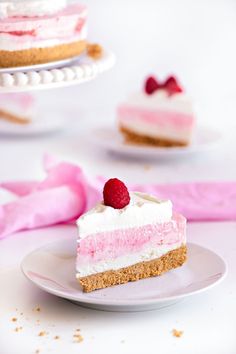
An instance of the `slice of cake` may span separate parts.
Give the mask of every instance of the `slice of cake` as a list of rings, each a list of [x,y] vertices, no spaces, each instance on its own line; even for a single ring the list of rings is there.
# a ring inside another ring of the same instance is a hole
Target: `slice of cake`
[[[33,119],[34,115],[35,102],[34,98],[31,94],[27,93],[11,93],[7,94],[0,94],[0,120],[3,120],[13,124],[20,124],[22,125],[31,123]]]
[[[115,178],[110,180],[105,184],[103,194],[105,200],[80,217],[77,222],[79,232],[76,265],[77,278],[85,293],[95,290],[159,275],[178,267],[186,261],[186,220],[182,215],[172,212],[172,203],[168,200],[159,200],[153,196],[137,192],[129,193],[124,183]]]
[[[190,144],[195,121],[191,100],[184,92],[175,78],[171,76],[163,83],[158,82],[154,77],[150,77],[146,80],[143,92],[132,95],[127,101],[119,106],[117,112],[119,128],[125,139],[125,142],[130,143],[157,146],[171,147],[178,146],[185,146]]]
[[[87,25],[87,10],[85,6],[75,3],[69,4],[64,0],[15,0],[0,2],[0,67],[6,68],[44,63],[70,58],[78,55],[86,49]]]

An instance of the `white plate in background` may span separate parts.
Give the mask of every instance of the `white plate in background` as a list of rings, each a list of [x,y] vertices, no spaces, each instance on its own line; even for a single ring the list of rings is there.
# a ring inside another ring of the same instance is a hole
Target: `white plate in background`
[[[120,154],[132,157],[145,158],[158,158],[179,157],[186,156],[207,151],[218,146],[219,143],[222,139],[222,134],[218,131],[212,128],[208,127],[198,127],[195,132],[192,143],[191,145],[184,147],[155,147],[139,145],[135,145],[124,143],[123,137],[116,127],[101,127],[93,130],[91,136],[91,141],[102,148],[113,153]]]
[[[58,131],[62,129],[66,126],[66,117],[64,112],[60,112],[56,110],[49,110],[46,112],[38,112],[36,117],[28,124],[21,124],[13,123],[3,120],[5,119],[0,119],[0,136],[23,136],[21,137],[35,135],[39,134],[39,135],[43,134],[52,133]]]

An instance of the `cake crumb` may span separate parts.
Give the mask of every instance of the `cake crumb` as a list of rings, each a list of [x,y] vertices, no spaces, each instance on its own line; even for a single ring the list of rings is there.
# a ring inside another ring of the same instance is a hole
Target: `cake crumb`
[[[40,312],[41,310],[42,309],[38,306],[34,308],[33,311]]]
[[[74,341],[74,342],[79,343],[81,343],[84,339],[82,335],[80,334],[75,334],[73,335]]]
[[[95,43],[93,44],[88,44],[87,48],[87,52],[88,56],[92,57],[94,59],[98,59],[102,57],[103,51],[102,46],[98,45],[100,44]]]
[[[16,316],[15,318],[14,316],[11,320],[12,322],[16,322],[17,320]]]
[[[57,336],[54,336],[55,341],[56,340],[60,339],[60,336],[56,335]]]
[[[40,331],[38,335],[39,336],[41,337],[46,335],[49,334],[45,331]]]
[[[35,352],[35,354],[39,354],[40,352],[40,350],[38,348]]]
[[[20,314],[22,317],[23,313],[23,312],[21,312]]]
[[[149,165],[144,165],[144,170],[148,171],[149,169],[150,171],[152,167]]]
[[[18,332],[22,330],[24,328],[22,327],[16,327],[15,330],[15,332]]]
[[[172,335],[177,338],[179,338],[183,335],[183,331],[174,329],[172,331]]]

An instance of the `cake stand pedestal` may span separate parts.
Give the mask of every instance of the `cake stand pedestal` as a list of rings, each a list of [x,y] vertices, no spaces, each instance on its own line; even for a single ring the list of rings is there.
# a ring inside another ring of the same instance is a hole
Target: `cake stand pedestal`
[[[0,69],[0,93],[8,93],[57,88],[80,84],[87,81],[95,79],[99,74],[112,68],[115,63],[115,58],[114,54],[108,51],[104,51],[102,57],[96,60],[91,58],[87,55],[83,55],[72,59],[51,63],[18,68]]]

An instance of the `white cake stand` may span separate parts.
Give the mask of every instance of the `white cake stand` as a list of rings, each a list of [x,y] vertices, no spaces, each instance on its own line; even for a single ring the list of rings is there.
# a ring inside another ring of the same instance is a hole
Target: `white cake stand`
[[[115,63],[115,58],[114,54],[108,51],[104,51],[102,57],[99,59],[93,59],[85,54],[76,58],[67,60],[44,64],[32,66],[16,68],[0,69],[0,93],[5,93],[29,91],[63,87],[80,84],[82,83],[96,78],[99,74],[112,68]]]

